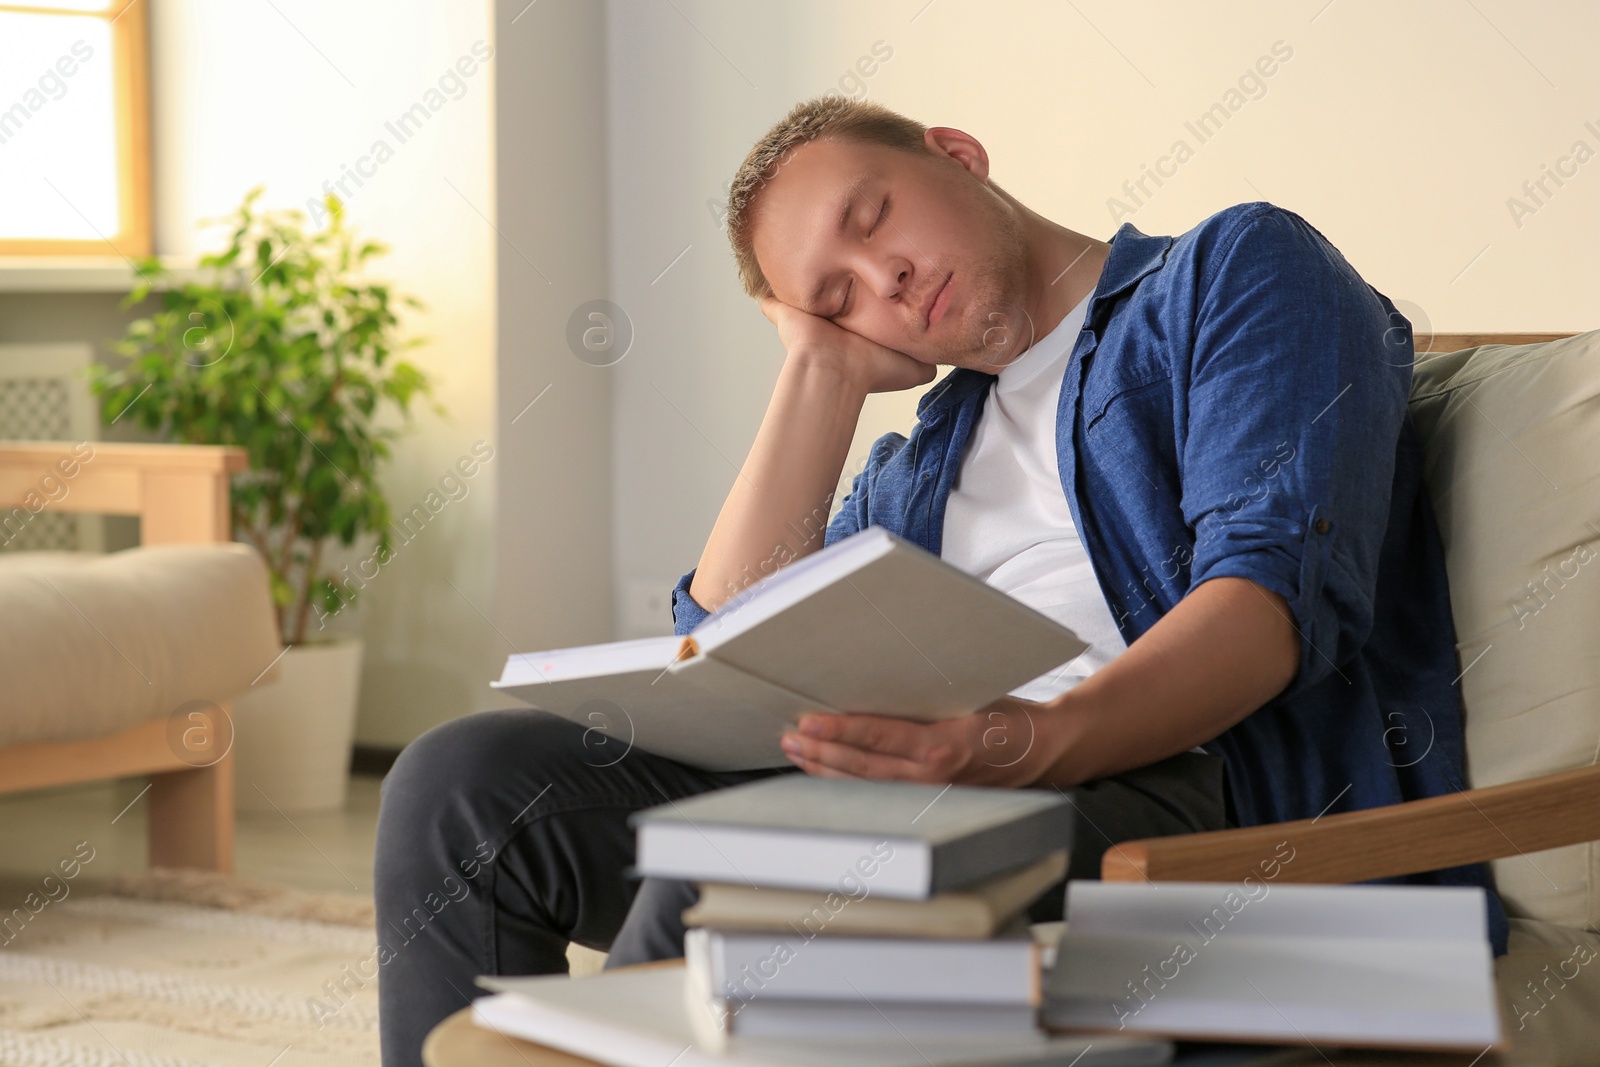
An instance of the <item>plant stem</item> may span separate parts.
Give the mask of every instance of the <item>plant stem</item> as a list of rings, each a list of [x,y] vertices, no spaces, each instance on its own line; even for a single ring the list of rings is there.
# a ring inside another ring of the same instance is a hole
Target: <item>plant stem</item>
[[[259,553],[265,565],[271,570],[273,556],[265,532],[258,530],[247,521],[247,516],[237,509],[233,509],[232,525],[235,532],[243,535],[251,546]],[[283,634],[286,621],[283,606],[278,605],[274,596],[274,611],[280,636]]]
[[[287,643],[298,645],[303,643],[311,604],[311,590],[316,580],[324,543],[321,539],[313,543],[310,555],[306,564],[302,589],[297,608],[293,641]]]

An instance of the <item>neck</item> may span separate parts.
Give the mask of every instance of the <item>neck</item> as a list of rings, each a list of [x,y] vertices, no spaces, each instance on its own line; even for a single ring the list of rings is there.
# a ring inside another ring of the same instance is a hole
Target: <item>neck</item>
[[[1072,309],[1091,293],[1098,281],[1110,247],[1109,243],[1089,237],[1066,228],[1013,201],[1023,223],[1025,246],[1025,282],[1023,303],[1032,319],[1034,337],[1044,337],[1055,329]]]

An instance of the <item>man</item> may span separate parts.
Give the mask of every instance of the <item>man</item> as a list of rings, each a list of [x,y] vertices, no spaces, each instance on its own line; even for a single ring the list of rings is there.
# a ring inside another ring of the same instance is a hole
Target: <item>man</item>
[[[1457,662],[1442,551],[1420,475],[1420,448],[1406,410],[1413,354],[1408,322],[1303,218],[1263,202],[1226,209],[1179,237],[1148,237],[1126,223],[1105,243],[1041,218],[992,181],[983,145],[959,130],[925,126],[871,103],[824,97],[799,104],[754,147],[733,182],[727,222],[744,287],[775,325],[787,353],[764,420],[698,562],[673,591],[675,629],[683,634],[776,560],[791,560],[870,525],[882,525],[1060,620],[1092,643],[1084,656],[967,718],[930,725],[867,715],[807,714],[782,744],[803,773],[1070,790],[1080,821],[1068,878],[1096,877],[1102,854],[1120,840],[1298,819],[1461,789],[1462,734]],[[568,940],[612,950],[609,965],[680,954],[687,885],[647,880],[636,892],[622,874],[633,854],[625,816],[639,808],[778,771],[707,774],[637,751],[616,759],[580,728],[537,712],[474,715],[433,730],[408,748],[385,784],[377,864],[379,935],[400,937],[381,981],[385,1063],[413,1063],[422,1034],[467,1000],[474,974],[563,971]],[[838,514],[820,531],[867,393],[925,385],[939,364],[956,367],[922,399],[913,433],[881,437]],[[434,911],[422,901],[477,852],[462,900]],[[1424,883],[1489,885],[1478,865],[1418,877]],[[1490,926],[1497,953],[1504,951],[1505,916],[1491,894]],[[1060,887],[1031,910],[1035,920],[1060,917]]]

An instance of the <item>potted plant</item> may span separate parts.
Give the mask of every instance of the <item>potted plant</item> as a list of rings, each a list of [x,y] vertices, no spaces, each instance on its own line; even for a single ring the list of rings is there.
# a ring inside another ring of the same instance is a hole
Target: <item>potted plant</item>
[[[432,395],[427,377],[395,353],[422,342],[401,339],[396,305],[423,305],[361,275],[365,264],[388,249],[377,241],[361,240],[346,226],[339,199],[329,196],[324,228],[308,233],[300,211],[258,211],[258,186],[230,218],[227,247],[200,259],[201,280],[176,281],[154,258],[137,263],[137,284],[122,304],[124,308],[154,297],[159,309],[131,323],[116,349],[132,361],[115,370],[95,365],[90,382],[107,422],[126,417],[172,441],[244,447],[249,468],[234,479],[231,495],[233,531],[261,553],[270,572],[279,625],[286,646],[277,681],[254,686],[234,702],[238,804],[246,809],[306,810],[342,806],[354,726],[362,647],[359,638],[334,638],[322,626],[356,596],[354,584],[336,582],[326,557],[331,544],[373,543],[380,562],[390,556],[389,505],[377,479],[396,431],[383,420],[394,413],[409,416],[411,401]]]

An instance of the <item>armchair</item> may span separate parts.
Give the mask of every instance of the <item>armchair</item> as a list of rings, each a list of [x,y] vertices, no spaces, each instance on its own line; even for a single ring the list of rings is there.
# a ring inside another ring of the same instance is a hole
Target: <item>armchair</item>
[[[1462,675],[1468,785],[1453,795],[1275,825],[1122,843],[1102,860],[1103,880],[1241,881],[1281,841],[1291,842],[1295,858],[1277,876],[1285,881],[1343,884],[1487,861],[1511,921],[1510,952],[1496,963],[1508,1051],[1484,1064],[1588,1064],[1600,1052],[1600,945],[1600,621],[1600,330],[1578,335],[1443,335],[1419,338],[1410,408],[1425,448],[1424,476],[1444,543]]]
[[[0,760],[0,793],[127,776],[148,776],[150,864],[231,871],[233,863],[233,765],[226,699],[269,675],[280,647],[265,567],[252,550],[230,542],[229,475],[244,468],[245,453],[238,448],[67,442],[0,441],[0,523],[7,541],[42,511],[137,515],[141,525],[141,546],[107,556],[43,552],[0,552]]]

